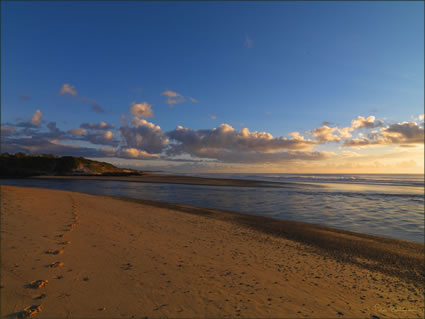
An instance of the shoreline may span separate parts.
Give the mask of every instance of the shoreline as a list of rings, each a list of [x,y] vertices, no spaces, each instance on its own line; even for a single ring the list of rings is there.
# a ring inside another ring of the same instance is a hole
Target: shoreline
[[[115,198],[124,200],[128,200],[136,202],[149,204],[153,206],[161,207],[161,205],[167,205],[172,206],[177,209],[179,207],[191,207],[202,210],[220,211],[226,213],[262,217],[259,215],[252,215],[248,213],[234,210],[196,206],[187,204],[182,204],[157,200],[148,200],[116,195],[110,195],[95,193],[87,193],[83,191],[69,190],[63,189],[63,191],[69,191],[82,194],[91,194],[97,196],[102,196]],[[421,245],[425,245],[422,241],[393,237],[383,234],[378,234],[364,233],[352,230],[314,223],[312,223],[301,221],[292,221],[268,216],[261,216],[268,219],[282,221],[288,223],[297,223],[320,227],[337,232],[345,232],[349,234],[360,235],[371,237],[398,241]],[[46,178],[21,178],[27,180],[83,180],[114,181],[114,179],[109,179],[109,177],[105,177],[104,179],[99,179],[85,178],[81,179],[77,177],[69,176],[49,176]],[[55,190],[61,190],[61,189],[45,187],[22,185],[9,185],[15,187],[22,187],[39,188]],[[223,186],[221,185],[215,185],[212,183],[206,185],[190,184],[188,185],[209,186]],[[187,185],[177,181],[173,183],[168,184]],[[289,183],[287,184],[306,185],[308,184]],[[8,186],[8,184],[2,184],[0,178],[0,185]],[[238,187],[240,186],[226,185],[232,187]],[[120,180],[124,182],[132,182],[125,180]],[[167,177],[175,177],[168,174]],[[145,183],[145,181],[137,181],[141,183]],[[160,183],[169,183],[165,181]],[[251,186],[255,188],[259,186]],[[324,186],[316,186],[319,187],[326,187]],[[205,179],[209,180],[211,179],[207,178]]]
[[[18,314],[27,306],[44,304],[40,317],[128,317],[132,314],[138,315],[180,317],[326,317],[330,318],[384,316],[399,317],[404,308],[411,317],[423,317],[423,290],[424,245],[416,243],[377,236],[356,233],[315,225],[191,206],[65,191],[1,185],[2,287],[2,315]],[[47,288],[33,289],[25,288],[31,281],[49,279]],[[45,254],[57,245],[59,255]],[[314,295],[320,302],[302,302]],[[253,286],[250,279],[260,283]]]
[[[382,264],[373,266],[374,270],[393,275],[410,280],[423,286],[425,282],[425,275],[421,272],[425,267],[425,244],[383,236],[373,235],[304,222],[284,220],[263,216],[252,215],[233,211],[205,208],[195,206],[129,198],[110,195],[96,195],[160,208],[164,208],[228,222],[273,236],[295,241],[320,250],[329,256],[369,269],[371,260]],[[401,266],[406,267],[406,272],[399,273]],[[367,259],[367,262],[362,262],[361,259]]]
[[[147,175],[135,176],[85,176],[81,175],[77,176],[39,176],[27,177],[31,179],[50,180],[89,180],[112,181],[139,182],[142,183],[155,183],[178,184],[190,185],[211,186],[247,187],[294,187],[306,184],[302,183],[278,182],[239,179],[223,178],[212,178],[188,176],[152,174],[145,174]],[[307,184],[312,187],[324,187],[319,185]]]

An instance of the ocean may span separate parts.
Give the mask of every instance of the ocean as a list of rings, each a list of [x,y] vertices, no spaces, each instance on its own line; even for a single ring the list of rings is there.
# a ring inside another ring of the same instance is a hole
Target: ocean
[[[229,187],[144,183],[112,181],[11,179],[1,179],[0,184],[48,188],[80,192],[92,194],[109,195],[191,205],[208,208],[221,209],[280,219],[299,221],[329,226],[346,230],[377,235],[424,243],[424,175],[402,175],[390,174],[386,175],[364,174],[189,174],[193,176],[232,178],[282,182],[284,187],[274,188],[246,187]]]

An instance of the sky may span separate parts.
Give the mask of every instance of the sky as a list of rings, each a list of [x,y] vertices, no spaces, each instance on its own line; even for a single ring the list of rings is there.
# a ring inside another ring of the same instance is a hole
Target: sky
[[[21,2],[1,1],[1,152],[82,156],[109,162],[122,167],[180,172],[338,173],[424,173],[424,2],[206,2],[86,1]]]

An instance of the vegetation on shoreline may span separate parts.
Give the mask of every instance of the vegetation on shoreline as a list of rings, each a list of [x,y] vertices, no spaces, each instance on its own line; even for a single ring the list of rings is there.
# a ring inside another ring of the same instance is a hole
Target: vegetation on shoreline
[[[37,155],[27,155],[23,153],[9,154],[3,152],[0,156],[0,177],[23,177],[47,175],[53,176],[64,175],[80,175],[89,176],[93,175],[100,176],[120,176],[141,175],[145,172],[129,169],[125,169],[119,168],[109,163],[101,162],[87,159],[82,157],[64,156],[57,156],[49,154]]]

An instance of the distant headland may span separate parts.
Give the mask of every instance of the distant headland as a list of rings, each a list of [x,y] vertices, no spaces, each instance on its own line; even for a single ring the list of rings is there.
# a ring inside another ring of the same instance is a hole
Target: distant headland
[[[42,176],[125,176],[142,175],[146,173],[142,171],[117,167],[109,163],[91,160],[82,157],[64,156],[58,156],[50,154],[34,155],[27,155],[23,153],[9,154],[5,152],[0,155],[0,177],[19,177]]]

